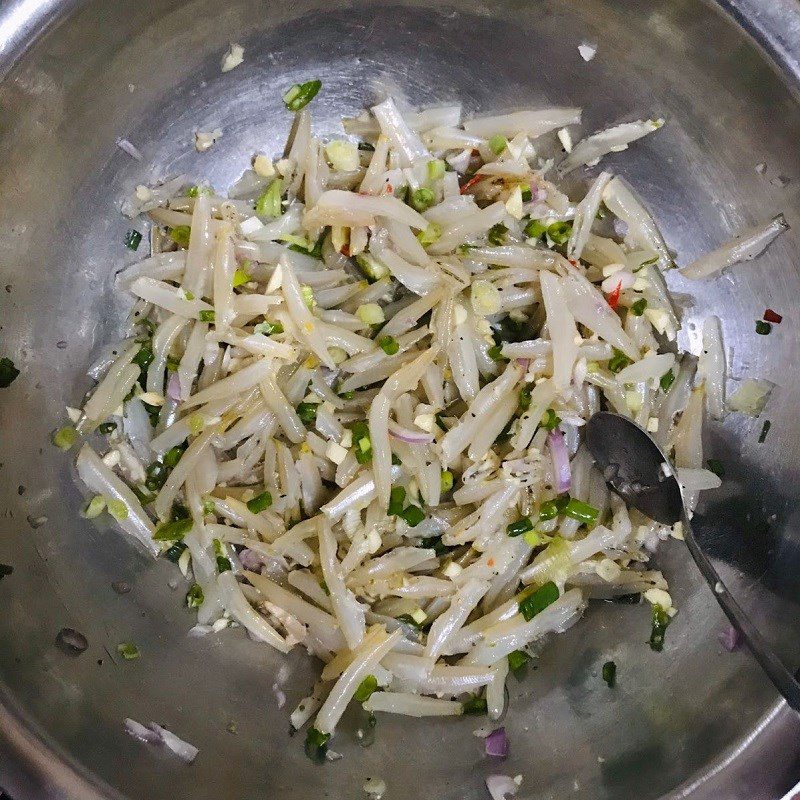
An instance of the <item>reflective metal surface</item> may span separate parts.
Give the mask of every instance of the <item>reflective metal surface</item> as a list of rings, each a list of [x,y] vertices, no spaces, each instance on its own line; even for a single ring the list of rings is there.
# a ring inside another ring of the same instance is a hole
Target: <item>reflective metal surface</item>
[[[390,797],[481,798],[488,772],[525,775],[521,796],[536,798],[721,798],[763,800],[779,796],[799,775],[800,727],[746,653],[724,653],[716,638],[724,619],[680,542],[666,542],[659,559],[679,608],[661,655],[648,650],[649,614],[645,606],[595,605],[582,623],[552,645],[524,681],[511,680],[510,757],[505,764],[488,763],[469,718],[443,724],[380,719],[375,745],[364,750],[354,741],[352,719],[335,741],[344,759],[319,769],[305,759],[300,740],[288,738],[288,710],[311,686],[313,667],[299,654],[292,655],[284,710],[271,690],[282,660],[236,631],[201,641],[184,637],[193,620],[167,582],[177,574],[168,562],[152,563],[114,532],[82,521],[68,458],[48,445],[48,435],[88,385],[82,374],[96,346],[113,336],[123,310],[112,290],[113,271],[132,258],[121,243],[129,224],[115,212],[121,199],[137,182],[185,171],[224,187],[238,175],[255,149],[276,150],[290,125],[279,96],[295,80],[320,77],[326,88],[315,103],[315,130],[338,131],[337,119],[364,106],[378,83],[401,86],[414,104],[461,98],[470,113],[553,101],[585,106],[587,129],[639,116],[666,116],[665,129],[607,162],[636,185],[655,212],[682,264],[742,226],[783,210],[793,227],[763,259],[715,282],[691,285],[670,275],[671,288],[690,299],[689,328],[710,312],[721,315],[733,375],[769,378],[778,384],[767,410],[773,429],[764,445],[756,443],[761,422],[735,415],[708,430],[710,454],[725,461],[729,480],[705,516],[742,531],[741,548],[730,549],[712,526],[697,535],[724,563],[722,573],[764,630],[780,633],[786,662],[797,667],[800,620],[796,607],[800,449],[797,311],[800,220],[798,205],[800,118],[797,105],[800,8],[789,0],[726,0],[721,7],[701,0],[539,0],[381,3],[160,0],[146,3],[15,0],[0,7],[0,287],[2,349],[24,372],[0,397],[0,560],[16,568],[0,585],[0,783],[19,800],[59,798],[353,798],[370,774],[385,778]],[[123,733],[124,716],[162,722],[202,751],[192,768],[150,750]],[[83,631],[91,644],[86,654],[69,659],[53,643],[64,625]],[[192,149],[192,130],[220,126],[225,135],[208,154]],[[753,323],[770,306],[785,315],[770,337],[754,336]],[[232,41],[245,45],[245,64],[223,76],[218,65]],[[618,686],[612,693],[600,679],[600,666],[611,657],[618,664]],[[146,156],[140,165],[114,147],[116,137],[127,136]],[[137,641],[143,658],[125,663],[115,656],[118,642]],[[576,51],[583,40],[599,43],[597,57],[586,65]],[[124,596],[110,588],[119,579],[134,587]]]

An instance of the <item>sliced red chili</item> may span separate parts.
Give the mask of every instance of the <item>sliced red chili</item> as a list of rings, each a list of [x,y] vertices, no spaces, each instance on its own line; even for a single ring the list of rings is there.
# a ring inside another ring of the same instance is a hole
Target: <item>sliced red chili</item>
[[[776,324],[780,324],[782,321],[782,316],[771,309],[767,309],[764,313],[763,318],[765,321]]]
[[[619,302],[622,286],[622,281],[620,280],[617,285],[615,289],[609,294],[607,300],[610,307],[614,310],[616,310]]]
[[[477,174],[465,183],[460,189],[460,194],[465,194],[468,190],[470,188],[485,177],[484,175]]]

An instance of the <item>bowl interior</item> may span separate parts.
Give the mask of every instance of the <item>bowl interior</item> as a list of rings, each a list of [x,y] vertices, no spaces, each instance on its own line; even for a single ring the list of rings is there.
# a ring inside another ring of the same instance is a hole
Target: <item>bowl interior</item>
[[[523,680],[510,679],[509,760],[493,764],[472,731],[484,722],[471,717],[448,723],[380,718],[374,745],[363,749],[356,741],[357,714],[351,713],[333,745],[345,758],[317,769],[303,755],[302,736],[289,738],[288,712],[311,687],[316,666],[297,652],[285,660],[237,630],[201,639],[186,638],[193,617],[183,606],[183,582],[173,564],[152,561],[109,527],[83,521],[69,457],[49,445],[49,435],[90,384],[84,373],[96,349],[115,336],[126,307],[113,290],[113,273],[136,258],[122,244],[129,223],[117,210],[135,184],[182,173],[225,189],[248,165],[253,151],[278,152],[291,123],[280,96],[293,82],[320,77],[325,87],[312,108],[318,134],[340,133],[339,117],[357,112],[385,90],[402,92],[415,106],[460,99],[467,114],[549,103],[583,106],[586,131],[629,119],[664,116],[666,127],[606,163],[639,188],[682,264],[751,223],[783,210],[797,229],[800,117],[794,97],[760,51],[716,6],[696,0],[523,1],[384,4],[298,1],[291,4],[161,0],[144,4],[89,1],[31,47],[0,85],[0,129],[2,349],[23,371],[1,398],[0,561],[16,568],[0,585],[0,675],[8,704],[18,704],[53,746],[128,797],[343,798],[357,796],[366,776],[382,776],[392,797],[407,789],[443,798],[483,797],[483,777],[493,772],[524,775],[523,797],[658,798],[698,781],[692,797],[713,796],[715,770],[735,753],[746,760],[765,720],[772,731],[796,724],[775,713],[776,695],[745,652],[726,653],[716,640],[724,619],[679,542],[666,541],[659,556],[679,609],[662,654],[648,649],[649,607],[596,604],[579,625],[553,643]],[[740,526],[745,550],[727,554],[728,575],[788,655],[799,634],[795,584],[775,565],[793,559],[793,493],[798,472],[798,370],[796,234],[792,230],[755,264],[710,282],[692,285],[671,274],[670,287],[686,299],[684,345],[698,349],[697,325],[711,312],[722,318],[731,376],[768,378],[777,384],[768,408],[770,439],[758,445],[761,421],[734,414],[708,429],[709,454],[726,461],[728,483],[708,510],[711,520]],[[123,717],[161,722],[201,749],[191,769],[134,741],[122,729]],[[726,797],[770,797],[786,784],[795,749],[784,741],[767,772],[740,775]],[[91,646],[81,657],[69,658],[53,645],[63,625],[83,631]],[[754,335],[754,323],[768,306],[785,315],[769,339]],[[221,127],[224,136],[207,154],[194,151],[193,130]],[[220,61],[231,41],[245,46],[245,63],[222,75]],[[611,692],[599,677],[602,663],[612,657],[618,665],[618,687]],[[115,648],[133,640],[143,652],[138,662],[123,662]],[[116,137],[127,137],[145,156],[139,163],[114,146]],[[595,59],[584,63],[577,48],[584,40],[599,45]],[[130,594],[117,595],[110,583],[122,580],[133,586]],[[279,709],[277,681],[287,700]]]

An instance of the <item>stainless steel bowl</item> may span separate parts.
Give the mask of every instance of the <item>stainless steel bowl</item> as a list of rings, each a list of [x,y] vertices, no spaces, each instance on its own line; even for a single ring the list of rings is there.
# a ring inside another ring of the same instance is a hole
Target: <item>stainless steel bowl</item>
[[[645,646],[650,625],[645,607],[601,605],[550,647],[525,681],[510,680],[510,759],[504,765],[490,764],[473,734],[474,718],[439,724],[381,719],[373,747],[362,749],[346,726],[335,742],[344,759],[319,769],[306,760],[300,739],[289,739],[287,711],[311,685],[313,668],[299,653],[291,656],[286,708],[278,710],[272,687],[281,660],[237,631],[196,641],[185,636],[193,620],[167,582],[176,575],[173,565],[149,560],[114,531],[82,521],[68,457],[48,445],[49,434],[88,386],[84,371],[96,346],[114,336],[123,310],[111,287],[114,270],[134,258],[121,244],[128,224],[117,212],[121,198],[137,183],[183,171],[227,187],[255,149],[276,150],[290,124],[279,97],[296,80],[320,77],[326,87],[314,105],[316,130],[336,131],[340,115],[361,109],[380,83],[399,86],[415,104],[460,98],[471,113],[553,101],[584,106],[587,129],[643,115],[667,117],[666,129],[607,161],[641,190],[683,262],[742,226],[783,209],[794,227],[759,262],[714,281],[690,286],[671,276],[673,290],[693,296],[688,328],[710,312],[722,316],[733,376],[759,375],[779,384],[769,406],[770,438],[757,445],[759,423],[736,415],[709,430],[710,453],[726,459],[730,479],[717,511],[744,529],[763,557],[757,564],[733,557],[725,574],[756,607],[766,629],[782,633],[783,654],[797,667],[796,579],[773,580],[797,551],[798,418],[798,195],[800,8],[793,0],[518,0],[378,3],[311,0],[266,4],[252,0],[127,3],[120,0],[8,0],[0,6],[0,287],[2,348],[23,370],[15,385],[0,392],[0,560],[16,568],[0,585],[0,783],[18,800],[114,798],[353,798],[370,774],[384,777],[391,797],[480,798],[487,773],[524,774],[523,798],[775,798],[797,778],[800,727],[745,653],[724,653],[715,636],[724,623],[708,590],[677,541],[667,543],[660,558],[680,608],[662,655]],[[160,721],[201,748],[190,768],[129,738],[121,725],[124,717]],[[91,647],[73,659],[53,645],[64,625],[84,631]],[[220,126],[225,135],[208,154],[194,152],[192,130]],[[754,336],[753,324],[767,306],[786,315],[769,338]],[[229,74],[220,73],[220,59],[231,41],[245,45],[245,63]],[[612,656],[619,666],[618,688],[611,693],[599,677],[600,664]],[[130,664],[117,658],[116,645],[137,641],[143,658]],[[114,146],[123,135],[145,154],[140,164]],[[576,50],[583,40],[598,43],[597,57],[587,65]],[[111,589],[119,579],[134,587],[124,596]],[[754,524],[774,514],[767,535]]]

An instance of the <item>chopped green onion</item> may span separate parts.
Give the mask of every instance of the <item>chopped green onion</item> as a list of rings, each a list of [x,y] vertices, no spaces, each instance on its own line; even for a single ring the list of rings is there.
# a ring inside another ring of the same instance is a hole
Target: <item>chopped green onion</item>
[[[723,464],[721,460],[715,459],[708,459],[707,462],[708,469],[720,478],[724,478],[725,473],[725,469]]]
[[[508,144],[507,138],[499,134],[498,134],[491,137],[488,141],[488,146],[496,155],[500,155],[506,148]]]
[[[771,422],[767,419],[763,424],[758,439],[758,443],[763,443],[767,436],[771,427]]]
[[[647,302],[646,298],[641,298],[634,302],[630,307],[630,311],[633,315],[638,317],[642,316],[644,312],[647,307]]]
[[[145,471],[146,476],[145,481],[145,486],[149,491],[154,492],[162,488],[170,472],[161,461],[156,461],[149,465]]]
[[[296,411],[299,417],[304,424],[309,425],[314,424],[316,420],[318,405],[314,403],[302,402],[297,407]]]
[[[772,330],[772,325],[768,322],[761,320],[757,320],[755,324],[755,330],[757,334],[762,335],[769,335]]]
[[[594,523],[597,519],[600,513],[599,509],[593,507],[587,503],[574,498],[570,498],[564,510],[565,515],[571,518],[586,524]]]
[[[200,192],[200,187],[197,185],[192,185],[187,191],[187,197],[191,198],[195,198],[199,196]]]
[[[214,501],[211,497],[207,497],[203,499],[203,511],[204,515],[210,515],[216,513],[216,506]]]
[[[555,222],[547,227],[547,234],[550,240],[557,245],[561,245],[566,243],[570,237],[573,226],[571,222],[565,221],[558,222]]]
[[[186,544],[181,541],[177,541],[172,545],[163,553],[164,557],[173,563],[177,564],[182,554],[187,548]]]
[[[102,434],[107,435],[113,432],[117,428],[117,424],[114,422],[106,422],[98,425],[98,431]]]
[[[315,302],[313,290],[310,286],[303,284],[300,288],[301,295],[305,304],[309,310],[313,309]]]
[[[354,694],[354,699],[358,702],[365,702],[377,690],[378,686],[377,678],[373,675],[367,675],[357,688]]]
[[[391,336],[385,336],[380,338],[378,343],[381,349],[388,355],[393,355],[399,352],[399,344],[395,338]]]
[[[425,211],[433,205],[435,201],[435,195],[433,191],[426,187],[422,187],[412,192],[410,205],[419,212]]]
[[[202,588],[199,584],[195,583],[188,591],[186,595],[186,603],[189,608],[199,608],[204,601],[204,593]]]
[[[452,472],[448,470],[441,471],[440,480],[440,489],[441,493],[445,493],[450,491],[453,487],[454,483],[454,477]]]
[[[441,237],[442,229],[440,225],[436,223],[429,223],[426,229],[417,233],[416,237],[422,246],[425,247],[432,245]]]
[[[542,545],[544,542],[542,535],[535,530],[528,532],[524,534],[524,541],[532,548],[536,548]]]
[[[283,325],[279,322],[271,322],[265,321],[254,326],[254,333],[266,335],[266,336],[283,333],[284,331]]]
[[[237,288],[247,283],[251,280],[250,276],[242,268],[238,268],[235,272],[233,278],[233,283],[232,281],[233,288]]]
[[[548,431],[553,431],[560,424],[561,420],[553,409],[548,409],[543,415],[540,422],[541,427]]]
[[[146,371],[149,366],[152,362],[154,358],[154,354],[151,346],[147,343],[145,343],[140,348],[132,360],[132,362],[138,365],[142,371]]]
[[[138,231],[134,229],[129,229],[125,235],[124,239],[124,243],[127,248],[134,251],[137,250],[142,240],[142,234]]]
[[[360,464],[369,463],[372,458],[372,451],[371,440],[369,432],[369,427],[366,422],[360,421],[353,424],[352,428],[355,457]]]
[[[509,653],[507,657],[510,670],[516,674],[520,672],[520,670],[524,668],[530,659],[530,656],[525,652],[521,650],[516,650]]]
[[[427,175],[429,181],[435,181],[444,177],[446,170],[446,163],[441,159],[435,159],[427,162]]]
[[[296,112],[303,108],[316,97],[322,86],[321,81],[317,79],[298,84],[294,84],[283,96],[283,101],[287,109],[291,111]]]
[[[123,643],[118,645],[117,650],[124,660],[134,660],[140,658],[140,652],[135,643]]]
[[[675,375],[671,369],[660,378],[659,383],[661,389],[664,393],[668,392],[673,383],[675,379]]]
[[[618,373],[633,362],[627,355],[615,348],[613,348],[613,354],[608,363],[609,370],[614,373]]]
[[[180,540],[193,528],[193,521],[190,517],[181,519],[161,524],[156,529],[153,535],[153,539],[157,541],[173,541]]]
[[[176,446],[169,449],[163,456],[163,462],[166,467],[172,469],[178,464],[184,452],[184,448],[180,446]]]
[[[280,217],[282,212],[281,199],[283,191],[283,182],[281,178],[276,178],[256,201],[255,212],[257,216],[270,217],[275,218]]]
[[[212,542],[216,556],[216,560],[218,572],[221,573],[232,570],[232,566],[230,560],[225,555],[221,541],[215,537]]]
[[[492,360],[497,361],[505,360],[505,358],[502,354],[502,344],[497,344],[487,349],[487,354]]]
[[[615,686],[617,669],[616,663],[613,661],[608,661],[603,664],[602,671],[602,678],[611,689]]]
[[[78,441],[78,432],[73,426],[67,426],[60,429],[53,434],[52,440],[54,445],[60,449],[64,450],[68,450]]]
[[[209,323],[215,322],[215,311],[211,310],[201,310],[199,313],[199,321]]]
[[[181,225],[171,228],[169,231],[170,238],[181,247],[188,249],[191,232],[190,226],[186,225]]]
[[[166,363],[166,367],[168,371],[173,372],[177,372],[179,368],[180,364],[180,359],[176,357],[171,356],[167,356]]]
[[[328,742],[332,734],[328,733],[323,734],[315,728],[309,728],[305,742],[305,754],[313,761],[320,764],[325,762],[328,748]]]
[[[521,194],[523,202],[530,202],[532,199],[532,192],[531,188],[529,184],[520,184]]]
[[[507,533],[509,537],[516,537],[533,530],[533,523],[529,517],[521,517],[521,518],[511,523],[507,527]]]
[[[537,239],[541,239],[547,231],[547,226],[540,221],[531,219],[524,228],[524,232],[527,237]]]
[[[399,516],[411,527],[415,527],[424,520],[425,514],[419,506],[410,505],[405,508]]]
[[[246,503],[248,510],[255,515],[269,508],[272,504],[272,497],[270,491],[265,491],[250,500]]]
[[[670,622],[670,618],[665,609],[660,604],[653,604],[652,609],[652,628],[649,643],[651,649],[657,652],[662,652],[664,643],[666,630]]]
[[[518,404],[519,410],[523,411],[527,411],[530,407],[531,401],[531,389],[526,386],[521,389],[519,393],[519,399]]]
[[[483,697],[474,696],[466,700],[462,704],[462,710],[464,715],[481,715],[487,713],[488,708],[486,699]]]
[[[555,499],[546,501],[541,504],[539,510],[538,520],[543,522],[552,520],[559,516],[563,511],[568,501],[568,497],[562,502],[561,498],[557,498]]]
[[[119,521],[122,521],[128,518],[129,513],[127,505],[122,500],[116,499],[107,500],[107,508],[110,515],[115,519]]]
[[[400,516],[403,512],[403,506],[405,501],[406,493],[405,487],[400,486],[392,487],[390,494],[390,499],[387,512],[389,515]]]
[[[381,325],[385,320],[385,315],[382,308],[376,303],[372,303],[360,304],[356,310],[356,315],[363,324],[367,325]]]
[[[106,509],[106,498],[102,495],[95,495],[90,501],[83,512],[83,516],[88,519],[92,519],[97,517]]]
[[[526,621],[529,621],[559,598],[559,590],[555,583],[551,581],[545,584],[519,602],[519,611],[523,616]]]
[[[501,222],[494,225],[490,228],[486,235],[487,241],[490,245],[497,246],[502,246],[505,242],[508,229],[506,225]]]

